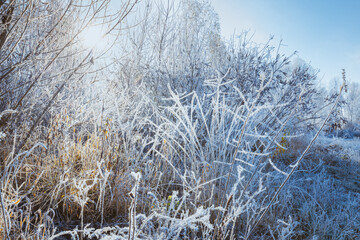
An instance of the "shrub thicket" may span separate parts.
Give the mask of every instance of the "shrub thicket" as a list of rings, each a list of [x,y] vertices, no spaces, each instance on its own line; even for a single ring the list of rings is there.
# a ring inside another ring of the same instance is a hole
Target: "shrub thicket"
[[[341,185],[332,177],[343,159],[336,159],[330,164],[324,149],[318,147],[299,165],[310,139],[301,137],[317,109],[314,103],[319,94],[315,87],[316,73],[309,65],[291,56],[282,55],[268,43],[264,45],[253,44],[243,33],[237,42],[224,43],[220,37],[217,16],[208,1],[184,0],[178,3],[146,2],[143,6],[134,1],[127,1],[116,15],[107,15],[108,1],[90,1],[88,5],[81,1],[9,1],[0,1],[2,21],[0,32],[0,80],[1,202],[0,232],[4,239],[137,239],[250,239],[254,237],[261,239],[346,239],[359,237],[359,192],[356,188],[347,193],[348,186]],[[116,50],[114,62],[100,57],[110,54],[105,50],[87,49],[81,45],[78,35],[94,22],[100,23],[112,33],[120,28],[120,35],[114,41]],[[126,18],[131,10],[137,10],[138,16]]]

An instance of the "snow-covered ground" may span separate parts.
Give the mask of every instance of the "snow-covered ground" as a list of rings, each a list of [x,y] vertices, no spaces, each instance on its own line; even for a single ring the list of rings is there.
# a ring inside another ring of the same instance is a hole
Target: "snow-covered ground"
[[[334,146],[338,146],[337,150],[338,149],[344,152],[341,154],[347,155],[350,160],[360,163],[360,138],[347,139],[334,137],[330,138],[328,137],[322,136],[317,139],[317,145],[321,145],[325,147],[325,148]]]

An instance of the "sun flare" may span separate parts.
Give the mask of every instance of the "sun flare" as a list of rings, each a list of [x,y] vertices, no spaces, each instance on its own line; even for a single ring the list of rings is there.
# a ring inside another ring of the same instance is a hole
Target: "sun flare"
[[[106,47],[106,42],[105,29],[100,25],[94,25],[96,26],[91,26],[85,29],[80,36],[82,43],[85,48],[92,48],[101,49],[105,47]]]

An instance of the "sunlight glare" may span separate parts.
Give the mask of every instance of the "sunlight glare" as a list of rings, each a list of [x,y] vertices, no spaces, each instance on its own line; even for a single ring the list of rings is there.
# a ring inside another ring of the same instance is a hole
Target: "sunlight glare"
[[[95,25],[97,26],[91,26],[85,29],[82,33],[80,37],[84,47],[86,48],[90,48],[101,49],[106,47],[106,41],[104,38],[105,31],[103,27],[99,25]]]

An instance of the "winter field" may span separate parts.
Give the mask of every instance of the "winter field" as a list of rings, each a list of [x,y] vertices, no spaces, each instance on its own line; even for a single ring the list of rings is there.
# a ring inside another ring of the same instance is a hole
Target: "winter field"
[[[151,1],[128,0],[116,2],[117,11],[109,0],[82,1],[78,0],[2,0],[0,4],[0,178],[0,239],[101,239],[105,240],[142,239],[298,239],[320,240],[360,239],[360,85],[346,80],[346,72],[342,69],[342,80],[334,83],[330,89],[321,88],[315,68],[295,55],[282,55],[281,44],[270,40],[267,44],[256,44],[246,32],[229,39],[222,39],[217,14],[207,0]]]

